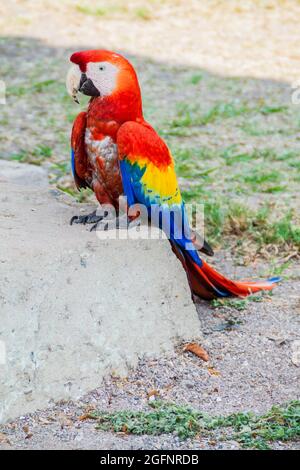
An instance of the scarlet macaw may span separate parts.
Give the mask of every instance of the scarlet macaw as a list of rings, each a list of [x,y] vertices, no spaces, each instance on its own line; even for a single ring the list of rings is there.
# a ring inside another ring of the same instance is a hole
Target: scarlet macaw
[[[167,146],[152,127],[143,118],[141,93],[136,73],[129,61],[120,55],[113,52],[102,50],[75,52],[70,59],[77,66],[69,76],[68,83],[69,90],[75,100],[79,91],[91,97],[87,113],[80,113],[74,123],[72,134],[72,164],[76,187],[91,187],[100,203],[111,203],[117,210],[117,200],[124,190],[129,207],[139,203],[147,207],[150,219],[156,211],[169,215],[168,234],[173,250],[184,266],[193,293],[205,299],[233,296],[245,296],[259,291],[272,289],[279,278],[274,278],[261,282],[245,282],[231,281],[216,271],[200,258],[193,245],[195,238],[188,226],[187,216],[178,185],[172,156]],[[72,219],[78,223],[98,222],[99,218],[94,213],[88,216],[80,216]],[[163,222],[164,216],[158,216],[159,228],[167,229]],[[209,245],[204,244],[204,251],[210,251]],[[183,224],[179,230],[178,221]]]

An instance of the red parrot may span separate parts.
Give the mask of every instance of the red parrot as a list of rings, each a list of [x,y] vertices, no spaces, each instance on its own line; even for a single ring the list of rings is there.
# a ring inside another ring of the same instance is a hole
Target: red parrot
[[[172,156],[167,146],[152,127],[143,118],[141,93],[136,73],[129,61],[119,54],[104,50],[92,50],[73,53],[70,59],[74,65],[68,77],[67,84],[69,92],[76,101],[78,91],[91,97],[87,112],[80,113],[74,122],[71,141],[72,147],[72,166],[75,182],[78,188],[89,187],[93,190],[100,204],[111,204],[118,211],[118,197],[125,193],[129,208],[137,203],[146,207],[150,221],[157,220],[157,225],[166,232],[175,253],[185,268],[192,292],[206,299],[233,296],[245,296],[259,291],[272,289],[279,278],[274,278],[261,282],[245,282],[231,281],[216,271],[200,258],[195,247],[209,254],[214,254],[208,244],[191,231],[178,185]],[[96,223],[101,219],[95,212],[87,216],[74,216],[70,223]]]
[[[144,122],[143,118],[141,94],[135,70],[125,58],[113,52],[103,51],[86,51],[74,53],[69,60],[75,64],[68,73],[67,84],[68,91],[77,103],[77,91],[92,97],[87,112],[81,112],[74,121],[71,138],[71,160],[74,179],[78,189],[88,187],[93,190],[100,204],[112,204],[118,215],[119,209],[119,198],[123,193],[123,188],[119,164],[116,138],[119,129],[122,124],[129,121],[138,120]],[[97,224],[103,218],[94,212],[90,214],[72,217],[71,224],[93,224],[92,229],[96,228]],[[208,243],[197,233],[192,231],[191,235],[195,247],[212,257],[214,252]]]

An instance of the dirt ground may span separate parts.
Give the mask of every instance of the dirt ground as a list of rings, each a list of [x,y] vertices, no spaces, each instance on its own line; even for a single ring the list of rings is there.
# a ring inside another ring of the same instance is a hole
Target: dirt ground
[[[248,301],[239,311],[239,304],[215,306],[201,301],[197,305],[210,361],[205,363],[179,349],[170,357],[148,360],[141,359],[139,366],[125,379],[109,377],[101,387],[76,403],[62,403],[0,428],[0,448],[95,448],[99,449],[238,448],[238,442],[202,437],[182,441],[174,435],[150,436],[119,435],[95,430],[94,421],[78,421],[88,405],[105,410],[148,408],[147,392],[157,388],[162,399],[191,405],[195,408],[222,415],[238,411],[266,412],[273,404],[299,399],[299,366],[293,358],[294,345],[300,340],[299,201],[300,167],[300,107],[291,99],[299,78],[300,5],[299,1],[208,1],[184,0],[101,1],[50,1],[16,0],[0,4],[0,48],[1,60],[0,79],[6,84],[6,105],[0,105],[0,157],[38,164],[47,167],[52,185],[81,199],[90,200],[90,194],[77,195],[70,175],[69,154],[69,137],[72,121],[86,101],[82,100],[81,107],[76,106],[66,94],[64,82],[70,53],[85,48],[107,48],[126,54],[136,66],[141,83],[146,117],[167,141],[173,151],[184,196],[196,202],[208,202],[208,233],[216,250],[215,267],[232,277],[282,275],[283,281],[271,296],[265,296],[261,302]],[[277,449],[300,448],[297,442],[276,442],[271,445]],[[220,201],[232,216],[223,221],[219,206]],[[266,215],[257,217],[262,209]]]

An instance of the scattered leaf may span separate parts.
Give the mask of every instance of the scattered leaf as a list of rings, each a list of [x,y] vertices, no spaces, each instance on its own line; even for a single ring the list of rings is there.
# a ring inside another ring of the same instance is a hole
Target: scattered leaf
[[[85,413],[78,417],[79,421],[84,421],[90,419],[97,419],[97,416],[91,412],[87,413]]]
[[[47,419],[40,417],[39,419],[39,423],[43,425],[47,425],[51,424],[51,421]]]
[[[90,418],[90,415],[87,413],[83,413],[85,414],[80,415],[78,419],[80,421],[84,421]]]
[[[209,356],[207,352],[199,345],[196,343],[189,343],[185,345],[183,349],[184,352],[188,351],[194,354],[204,361],[206,362],[209,360]]]
[[[128,427],[125,423],[122,427],[122,432],[124,433],[128,433]]]
[[[2,433],[0,433],[0,444],[11,444],[6,434]]]
[[[155,389],[150,390],[147,394],[148,398],[150,398],[152,396],[159,396],[159,391]]]
[[[28,425],[24,425],[22,428],[22,429],[26,435],[25,438],[26,439],[30,439],[33,435],[32,431],[31,433]]]
[[[66,427],[69,427],[73,425],[73,421],[63,413],[59,413],[57,416],[57,420],[59,423],[62,429]]]
[[[212,367],[208,367],[208,369],[207,369],[210,374],[214,376],[219,376],[221,375],[219,371],[218,371]]]

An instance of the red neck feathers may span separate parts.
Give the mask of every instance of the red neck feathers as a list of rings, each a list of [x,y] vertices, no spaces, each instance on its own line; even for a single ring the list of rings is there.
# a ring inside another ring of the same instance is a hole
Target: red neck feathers
[[[128,121],[134,121],[139,118],[142,119],[143,115],[142,110],[142,104],[140,92],[139,90],[118,90],[108,96],[93,98],[91,99],[88,110],[88,115],[91,119],[107,121],[108,120],[113,120],[121,124]]]

